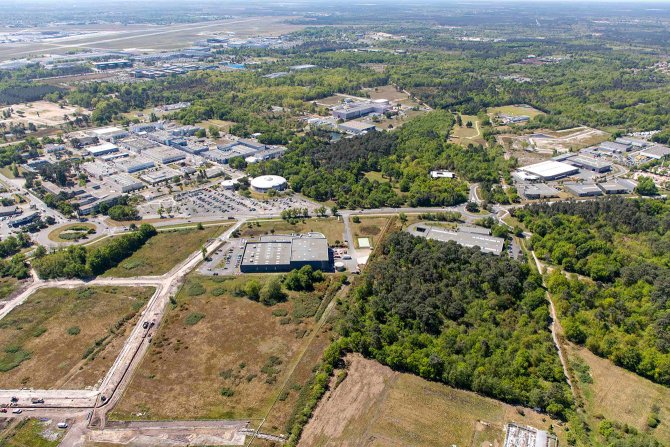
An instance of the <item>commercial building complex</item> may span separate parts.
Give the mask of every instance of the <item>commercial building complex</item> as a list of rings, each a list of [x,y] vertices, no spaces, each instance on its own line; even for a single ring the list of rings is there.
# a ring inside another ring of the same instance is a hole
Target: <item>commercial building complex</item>
[[[496,255],[501,255],[504,247],[504,239],[489,235],[489,230],[480,231],[467,226],[460,226],[457,231],[449,230],[444,228],[421,224],[414,224],[407,229],[412,235],[445,242],[452,241],[460,245],[467,247],[478,247],[482,252],[489,253]]]
[[[265,236],[258,241],[247,242],[240,267],[241,271],[247,273],[276,272],[285,272],[300,268],[308,264],[315,270],[328,271],[332,269],[331,256],[327,241],[324,235],[320,233],[309,233],[300,235],[287,235]]]
[[[335,107],[332,111],[333,117],[337,119],[348,120],[365,116],[373,113],[382,114],[391,109],[388,100],[382,99],[366,102],[351,102]]]

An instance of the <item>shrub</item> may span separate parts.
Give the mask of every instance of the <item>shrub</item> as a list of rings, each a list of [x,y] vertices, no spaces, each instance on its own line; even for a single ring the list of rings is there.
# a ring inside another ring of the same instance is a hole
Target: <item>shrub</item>
[[[81,331],[79,327],[77,326],[73,326],[67,329],[67,334],[71,336],[75,336],[79,334]]]
[[[232,397],[234,394],[234,390],[228,387],[223,387],[221,390],[221,395],[225,397]]]
[[[200,321],[205,317],[205,314],[197,312],[194,312],[189,314],[185,320],[185,324],[192,326],[196,324]]]
[[[202,295],[206,293],[206,289],[205,288],[201,283],[197,282],[192,282],[188,284],[187,289],[187,294],[190,296],[197,296]]]
[[[276,317],[283,317],[288,315],[288,310],[283,308],[281,309],[276,309],[272,311],[272,315]]]

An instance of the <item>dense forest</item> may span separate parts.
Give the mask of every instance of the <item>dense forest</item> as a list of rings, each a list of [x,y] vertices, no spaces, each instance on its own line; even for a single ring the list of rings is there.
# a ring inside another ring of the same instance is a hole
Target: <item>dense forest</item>
[[[552,205],[535,205],[518,210],[515,214],[533,234],[529,243],[540,258],[569,272],[579,273],[583,278],[567,278],[557,269],[550,274],[548,281],[549,289],[557,303],[566,335],[571,341],[584,345],[596,354],[610,359],[618,365],[663,384],[670,385],[670,256],[670,202],[657,200],[628,200],[622,198],[584,202],[563,202]]]
[[[398,129],[388,132],[374,132],[364,135],[331,143],[316,136],[310,135],[292,140],[287,153],[283,158],[248,166],[249,175],[273,174],[282,175],[288,179],[293,189],[319,201],[334,200],[340,207],[357,208],[396,207],[406,203],[412,206],[449,206],[465,202],[468,196],[467,182],[457,179],[429,179],[429,171],[435,169],[447,169],[455,171],[462,179],[483,183],[490,188],[499,182],[501,177],[509,175],[510,166],[514,166],[515,160],[505,160],[503,151],[500,147],[487,148],[472,145],[466,148],[446,142],[455,120],[449,112],[436,111],[413,119]],[[367,176],[371,172],[381,174],[381,179]]]
[[[341,331],[349,348],[399,370],[411,372],[425,378],[471,390],[509,402],[539,408],[563,418],[572,406],[572,399],[549,330],[549,312],[540,276],[531,273],[527,265],[505,258],[483,254],[479,250],[415,237],[403,232],[391,235],[380,248],[379,256],[367,268],[363,283],[353,292],[353,300],[346,312]]]

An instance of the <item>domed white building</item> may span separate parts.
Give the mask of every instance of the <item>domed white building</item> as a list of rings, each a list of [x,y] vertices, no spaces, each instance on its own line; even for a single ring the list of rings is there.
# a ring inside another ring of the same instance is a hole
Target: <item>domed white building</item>
[[[286,189],[288,186],[287,180],[283,177],[274,175],[263,175],[255,178],[251,180],[250,185],[252,190],[261,193],[265,193],[271,190],[281,191]]]

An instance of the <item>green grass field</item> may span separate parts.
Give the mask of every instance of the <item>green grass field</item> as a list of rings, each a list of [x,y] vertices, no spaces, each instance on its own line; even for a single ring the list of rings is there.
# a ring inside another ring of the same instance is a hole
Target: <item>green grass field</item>
[[[340,218],[309,218],[294,224],[278,219],[274,220],[254,221],[249,222],[241,227],[241,237],[253,237],[268,234],[283,234],[313,232],[320,232],[325,236],[330,244],[334,244],[338,241],[344,240],[344,225]]]
[[[64,430],[57,429],[53,423],[39,421],[36,419],[27,419],[20,421],[17,425],[8,427],[0,436],[0,446],[5,447],[55,447],[59,445],[65,432]]]
[[[161,231],[131,256],[115,267],[106,272],[101,276],[110,277],[126,277],[160,275],[168,272],[176,265],[198,250],[206,243],[208,239],[216,237],[224,231],[227,225],[219,225],[221,226],[204,227],[204,230],[192,229]]]

